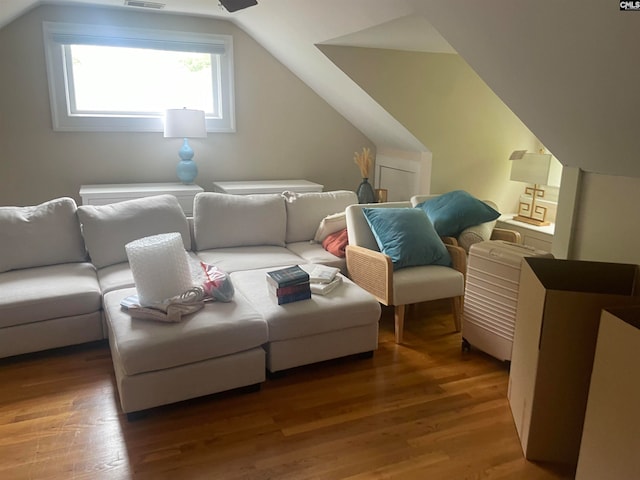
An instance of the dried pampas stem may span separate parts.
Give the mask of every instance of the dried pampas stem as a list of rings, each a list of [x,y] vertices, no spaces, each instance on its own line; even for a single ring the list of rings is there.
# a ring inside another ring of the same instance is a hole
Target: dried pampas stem
[[[368,178],[370,170],[372,166],[373,160],[369,148],[363,147],[362,153],[355,152],[354,157],[354,161],[358,166],[360,170],[361,174],[363,178]]]

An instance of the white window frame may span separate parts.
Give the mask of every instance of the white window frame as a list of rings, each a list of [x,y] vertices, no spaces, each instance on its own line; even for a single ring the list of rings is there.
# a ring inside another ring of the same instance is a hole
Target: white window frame
[[[155,115],[143,114],[131,116],[122,116],[94,114],[71,114],[69,107],[70,97],[70,88],[65,57],[65,44],[82,43],[105,45],[156,47],[162,49],[218,53],[212,58],[219,58],[217,72],[215,72],[216,61],[212,62],[214,89],[217,83],[217,90],[212,93],[219,101],[221,116],[206,116],[207,132],[235,132],[235,111],[233,65],[233,41],[231,35],[220,35],[99,25],[76,24],[53,22],[43,22],[43,28],[47,74],[53,127],[54,131],[163,132],[163,111]],[[186,107],[182,106],[167,106],[173,108]]]

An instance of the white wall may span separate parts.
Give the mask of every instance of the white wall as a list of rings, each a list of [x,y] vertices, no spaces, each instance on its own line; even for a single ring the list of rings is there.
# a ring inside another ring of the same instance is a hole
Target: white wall
[[[640,229],[635,206],[639,204],[640,168],[640,136],[638,132],[638,86],[640,82],[640,63],[634,60],[634,47],[640,40],[637,12],[620,12],[619,2],[598,0],[566,2],[527,0],[487,0],[480,2],[443,2],[439,0],[407,0],[429,20],[455,49],[555,155],[562,164],[582,173],[574,176],[575,184],[571,186],[573,196],[563,204],[564,185],[559,205],[556,232],[560,233],[561,251],[567,252],[570,258],[579,259],[639,263],[637,241]]]
[[[360,181],[358,168],[353,163],[353,153],[364,147],[374,148],[373,144],[359,131],[245,33],[229,22],[203,18],[105,8],[57,6],[40,6],[0,29],[0,181],[0,205],[37,203],[58,196],[70,196],[80,201],[78,191],[81,184],[176,181],[175,170],[180,139],[164,139],[162,133],[110,133],[56,132],[52,131],[42,36],[42,20],[143,26],[153,28],[232,34],[234,41],[237,133],[229,134],[209,134],[207,138],[190,140],[200,172],[196,182],[209,191],[214,180],[304,178],[325,185],[325,189],[355,189]]]
[[[640,264],[640,209],[640,178],[624,177],[585,173],[582,176],[580,199],[580,208],[576,216],[573,240],[573,256],[578,259]]]
[[[510,154],[517,149],[537,150],[539,143],[531,132],[486,85],[458,55],[323,45],[319,48],[424,144],[432,152],[431,186],[422,193],[442,193],[456,189],[465,189],[477,197],[494,200],[503,212],[516,212],[519,196],[524,190],[524,184],[510,181]]]

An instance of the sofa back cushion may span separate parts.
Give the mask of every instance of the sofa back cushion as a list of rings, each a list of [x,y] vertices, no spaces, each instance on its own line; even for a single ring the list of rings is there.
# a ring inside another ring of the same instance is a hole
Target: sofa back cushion
[[[86,252],[76,212],[77,206],[73,199],[64,197],[45,202],[37,206],[15,207],[0,207],[0,272],[33,267],[86,261]]]
[[[357,195],[353,191],[339,190],[341,191],[297,193],[288,193],[284,194],[286,201],[287,220],[286,235],[286,242],[289,243],[313,240],[320,224],[326,216],[345,211],[347,206],[358,203]]]
[[[196,249],[199,251],[216,248],[268,245],[277,246],[284,246],[286,226],[286,212],[283,197],[279,194],[236,195],[208,192],[203,192],[196,195],[194,202],[194,233]]]
[[[136,199],[100,206],[84,205],[78,207],[78,216],[82,225],[82,230],[87,248],[92,261],[97,268],[101,268],[114,264],[127,261],[125,245],[133,240],[157,234],[176,232],[180,233],[186,250],[191,250],[190,230],[187,219],[176,197],[168,194],[160,195]]]

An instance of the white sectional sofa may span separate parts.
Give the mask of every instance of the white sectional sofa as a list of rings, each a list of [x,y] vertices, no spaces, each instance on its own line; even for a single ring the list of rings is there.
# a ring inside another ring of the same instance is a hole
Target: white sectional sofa
[[[0,207],[0,357],[109,338],[122,408],[126,413],[264,381],[266,370],[276,372],[296,366],[352,354],[371,352],[376,349],[380,306],[374,298],[345,278],[343,288],[333,296],[278,306],[267,293],[265,271],[286,265],[320,263],[346,269],[344,258],[335,257],[312,239],[324,217],[340,212],[358,200],[354,192],[345,191],[309,193],[237,196],[207,192],[196,195],[193,219],[187,219],[174,196],[162,195],[101,206],[77,206],[71,198],[56,199],[34,207]],[[136,291],[124,246],[137,238],[178,231],[189,254],[230,274],[236,290],[232,303],[212,303],[177,325],[134,319],[120,309],[120,300]]]
[[[74,200],[70,198],[60,198],[32,207],[0,207],[0,357],[4,357],[67,345],[88,342],[104,338],[101,302],[101,291],[93,264],[88,261]]]

